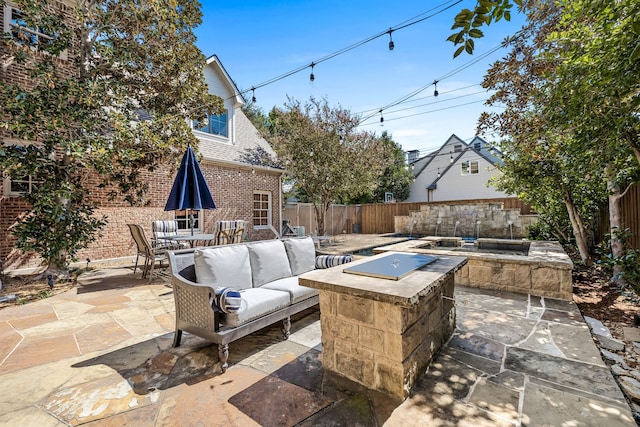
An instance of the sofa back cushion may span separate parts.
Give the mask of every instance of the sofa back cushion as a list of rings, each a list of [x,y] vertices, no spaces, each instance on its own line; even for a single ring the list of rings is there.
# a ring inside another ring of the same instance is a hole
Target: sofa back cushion
[[[194,264],[196,275],[196,279],[198,283],[205,283],[214,287],[227,287],[239,290],[244,289],[252,288],[252,274],[251,263],[249,257],[249,252],[246,245],[231,245],[227,246],[212,247],[194,250]]]
[[[253,276],[253,287],[259,287],[266,283],[279,279],[291,276],[291,270],[288,257],[283,242],[279,240],[268,240],[249,244],[248,246],[251,269]]]
[[[312,237],[304,237],[302,238],[291,238],[283,241],[287,254],[290,265],[292,275],[296,276],[314,269],[315,265],[315,246]]]

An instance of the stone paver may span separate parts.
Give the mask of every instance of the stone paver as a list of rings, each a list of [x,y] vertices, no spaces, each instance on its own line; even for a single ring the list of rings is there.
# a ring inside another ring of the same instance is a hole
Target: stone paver
[[[230,344],[230,368],[220,375],[217,346],[185,333],[181,347],[171,348],[174,323],[172,289],[157,278],[150,284],[125,268],[95,271],[84,277],[76,290],[24,306],[0,310],[0,426],[33,425],[40,427],[71,425],[102,426],[256,426],[261,425],[304,426],[327,425],[394,426],[418,425],[441,426],[523,426],[528,425],[635,426],[631,411],[609,369],[600,356],[584,320],[573,302],[460,287],[456,288],[457,326],[453,337],[424,374],[420,376],[408,399],[401,401],[328,376],[322,368],[322,350],[318,309],[307,310],[293,318],[291,339],[282,340],[279,323]]]

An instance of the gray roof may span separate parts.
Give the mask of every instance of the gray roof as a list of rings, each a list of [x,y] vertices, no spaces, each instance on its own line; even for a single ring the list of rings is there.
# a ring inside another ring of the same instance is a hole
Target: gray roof
[[[282,168],[277,165],[277,157],[273,149],[257,130],[246,116],[241,109],[237,108],[234,112],[235,126],[235,138],[233,138],[233,143],[221,142],[205,139],[200,139],[199,151],[205,161],[216,163],[230,164],[240,166],[265,167],[283,172]]]

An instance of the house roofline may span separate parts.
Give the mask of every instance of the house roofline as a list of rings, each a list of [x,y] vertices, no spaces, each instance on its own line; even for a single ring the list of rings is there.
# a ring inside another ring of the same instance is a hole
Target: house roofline
[[[237,167],[240,169],[252,169],[259,170],[267,172],[275,172],[281,174],[281,175],[285,173],[284,169],[277,168],[266,166],[257,165],[253,165],[248,163],[229,161],[222,160],[216,159],[212,159],[204,157],[201,161],[207,163],[223,165],[224,166],[230,166]]]
[[[216,54],[214,54],[206,59],[206,65],[216,64],[220,70],[223,74],[228,84],[234,93],[235,103],[242,105],[246,104],[246,100],[235,82],[231,77]]]

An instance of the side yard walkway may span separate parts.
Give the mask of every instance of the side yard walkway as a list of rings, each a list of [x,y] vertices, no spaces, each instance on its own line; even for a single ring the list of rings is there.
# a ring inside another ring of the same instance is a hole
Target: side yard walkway
[[[604,362],[576,305],[569,302],[467,288],[456,289],[457,329],[453,338],[418,382],[411,397],[402,403],[378,393],[360,389],[345,391],[326,379],[321,364],[320,313],[314,309],[302,313],[293,320],[291,339],[282,341],[278,324],[233,343],[228,371],[221,375],[218,370],[217,347],[187,333],[180,348],[172,348],[174,313],[172,289],[158,279],[150,284],[127,268],[97,270],[82,276],[77,289],[34,303],[0,310],[0,425],[39,426],[203,426],[306,426],[329,425],[395,426],[414,425],[445,426],[522,426],[527,425],[636,426],[626,401]]]

